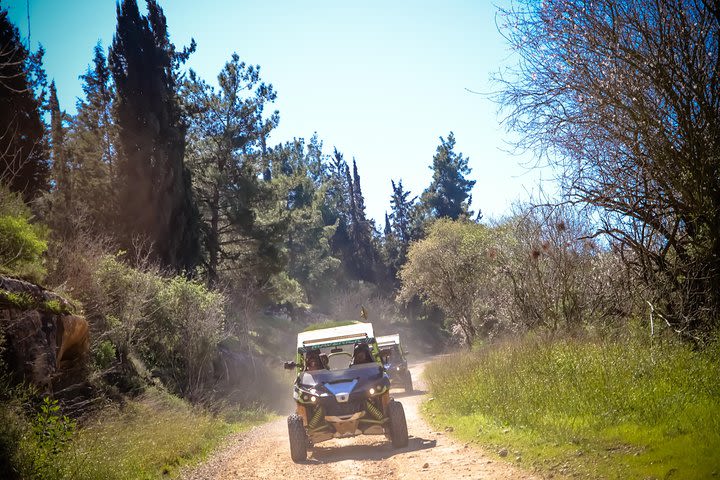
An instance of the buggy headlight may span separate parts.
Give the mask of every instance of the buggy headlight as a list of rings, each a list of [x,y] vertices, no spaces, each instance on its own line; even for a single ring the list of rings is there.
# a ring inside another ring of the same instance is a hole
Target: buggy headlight
[[[386,388],[381,385],[376,385],[378,386],[371,387],[368,391],[369,395],[372,396],[380,394],[384,392]]]

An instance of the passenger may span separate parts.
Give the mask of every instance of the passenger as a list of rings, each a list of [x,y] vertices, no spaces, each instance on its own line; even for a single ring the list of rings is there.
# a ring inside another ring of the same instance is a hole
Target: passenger
[[[351,365],[355,365],[367,363],[372,363],[373,359],[369,349],[368,345],[364,344],[359,344],[354,347],[353,357]]]
[[[323,365],[320,356],[319,351],[315,350],[316,351],[310,351],[306,353],[305,362],[306,367],[306,371],[314,371],[323,369]]]

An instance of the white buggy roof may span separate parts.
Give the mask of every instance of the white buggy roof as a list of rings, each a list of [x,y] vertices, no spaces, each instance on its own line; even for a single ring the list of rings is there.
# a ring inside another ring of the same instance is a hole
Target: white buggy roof
[[[298,333],[297,344],[298,348],[313,346],[318,347],[339,342],[351,342],[374,337],[373,327],[371,323],[355,323],[348,325],[308,331]]]
[[[400,343],[400,338],[399,334],[392,334],[390,335],[380,336],[376,338],[378,345],[378,347],[382,347],[389,346],[394,344],[399,345]]]

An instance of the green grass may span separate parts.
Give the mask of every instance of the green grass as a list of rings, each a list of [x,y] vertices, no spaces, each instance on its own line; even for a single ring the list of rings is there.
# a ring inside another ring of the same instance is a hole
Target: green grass
[[[672,342],[652,346],[639,341],[614,342],[566,341],[543,342],[527,340],[484,347],[476,352],[456,354],[428,366],[426,377],[433,398],[424,405],[425,416],[437,427],[452,426],[455,434],[466,441],[477,443],[496,453],[505,448],[508,452],[507,459],[531,469],[562,476],[580,475],[585,478],[624,478],[663,479],[720,478],[720,344],[716,342],[702,351],[694,351],[687,346]]]
[[[193,408],[178,398],[156,391],[152,391],[137,400],[130,402],[121,409],[107,408],[78,430],[71,442],[61,454],[53,456],[53,465],[35,465],[34,472],[26,472],[29,478],[115,479],[153,479],[175,477],[182,466],[199,462],[229,434],[243,430],[268,419],[268,415],[261,410],[232,412],[227,421],[221,417],[214,417]],[[33,455],[33,445],[25,443],[25,455]]]

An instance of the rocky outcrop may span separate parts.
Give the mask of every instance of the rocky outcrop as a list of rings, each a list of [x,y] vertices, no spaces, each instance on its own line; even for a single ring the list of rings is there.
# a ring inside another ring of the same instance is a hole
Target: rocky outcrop
[[[34,384],[43,392],[55,392],[84,381],[85,367],[89,349],[89,323],[81,316],[74,314],[72,305],[66,299],[41,287],[19,280],[0,276],[0,334],[4,337],[3,352],[3,360],[12,375],[19,381],[24,381]]]

